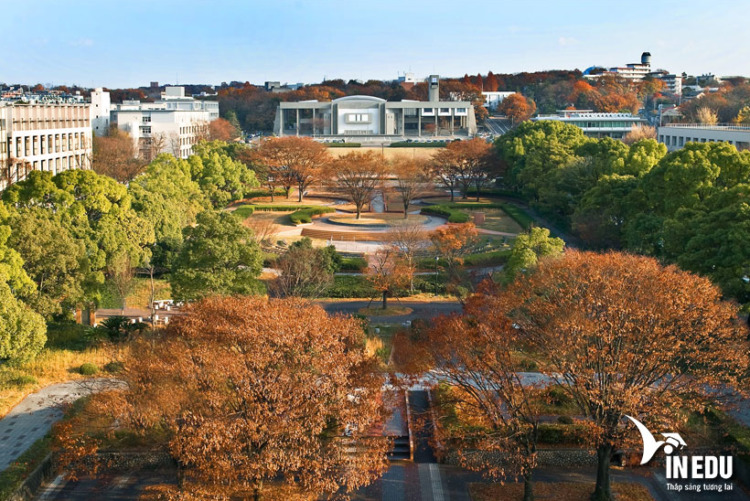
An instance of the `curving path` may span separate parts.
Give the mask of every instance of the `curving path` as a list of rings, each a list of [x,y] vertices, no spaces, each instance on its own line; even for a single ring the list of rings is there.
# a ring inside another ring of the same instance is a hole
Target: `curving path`
[[[50,430],[53,424],[62,418],[64,405],[71,403],[80,398],[101,390],[116,383],[108,379],[98,379],[67,382],[50,385],[28,396],[12,409],[0,422],[0,471],[4,470],[36,441],[44,437]]]

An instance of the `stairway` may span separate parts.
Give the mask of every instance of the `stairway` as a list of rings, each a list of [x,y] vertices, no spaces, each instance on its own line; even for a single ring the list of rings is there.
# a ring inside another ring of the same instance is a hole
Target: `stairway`
[[[398,436],[393,438],[393,444],[392,448],[388,453],[388,459],[391,461],[404,460],[406,461],[411,460],[411,450],[409,438],[408,436]]]

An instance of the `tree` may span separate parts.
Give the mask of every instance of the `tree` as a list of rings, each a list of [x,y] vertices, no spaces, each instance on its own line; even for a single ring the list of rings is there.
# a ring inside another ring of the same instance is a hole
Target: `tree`
[[[628,145],[631,145],[636,142],[645,139],[656,139],[657,135],[656,128],[652,126],[644,125],[633,125],[630,132],[627,133],[623,138],[623,142]]]
[[[333,160],[326,171],[326,177],[330,189],[348,197],[356,207],[356,219],[360,219],[363,207],[371,200],[374,194],[381,186],[388,171],[383,159],[372,151],[364,153],[353,152]]]
[[[207,211],[197,215],[196,226],[184,228],[184,243],[175,261],[169,278],[174,299],[190,301],[217,294],[252,294],[258,292],[258,283],[255,279],[259,276],[262,268],[262,257],[259,247],[252,237],[250,230],[243,226],[231,213]]]
[[[478,202],[481,189],[493,175],[496,167],[494,153],[491,144],[479,138],[475,138],[467,141],[456,141],[448,144],[445,149],[450,151],[450,157],[454,165],[454,169],[458,176],[458,180],[461,185],[464,199],[468,198],[468,190],[473,186],[476,190],[476,197]]]
[[[225,150],[226,143],[219,141],[201,142],[193,147],[195,154],[188,159],[191,170],[191,177],[200,187],[214,208],[222,208],[232,201],[240,200],[252,189],[260,185],[253,172],[245,164],[230,157]]]
[[[463,466],[501,480],[516,477],[524,480],[524,501],[533,501],[532,471],[536,464],[536,453],[542,398],[539,389],[524,381],[522,375],[517,371],[519,350],[524,342],[522,335],[507,318],[486,306],[481,295],[469,297],[462,315],[439,316],[429,328],[416,326],[395,340],[398,346],[396,360],[399,371],[420,376],[430,370],[439,371],[442,384],[449,385],[439,403],[455,408],[460,407],[464,420],[450,429],[450,440]],[[498,460],[498,452],[503,453],[502,460]]]
[[[328,316],[322,308],[300,300],[272,300],[244,297],[212,297],[189,307],[185,316],[133,342],[122,378],[124,389],[95,395],[87,407],[96,418],[142,435],[153,431],[164,440],[154,443],[174,456],[180,471],[178,486],[169,488],[171,497],[186,494],[215,499],[259,498],[281,482],[313,496],[348,493],[377,479],[387,468],[388,440],[370,434],[383,419],[381,375],[376,371],[377,361],[365,353],[364,333],[360,321],[344,316]],[[98,444],[83,416],[71,424],[57,428],[56,441],[59,445],[80,445],[63,449],[63,458],[70,461],[95,454]]]
[[[498,106],[498,111],[504,115],[510,118],[514,125],[529,119],[536,112],[536,106],[533,100],[528,99],[518,92],[505,98]]]
[[[223,118],[219,118],[208,123],[208,140],[213,141],[217,140],[222,141],[231,141],[240,136],[240,130],[229,121]]]
[[[191,179],[191,167],[187,160],[178,159],[166,154],[162,154],[149,164],[145,172],[134,179],[129,185],[128,189],[133,199],[133,208],[139,216],[153,225],[156,245],[153,250],[153,256],[149,263],[159,268],[168,269],[171,265],[175,255],[179,252],[183,240],[182,229],[195,223],[197,214],[209,208],[210,204],[198,183]]]
[[[403,259],[408,269],[416,269],[415,259],[426,251],[431,245],[429,237],[422,224],[418,223],[412,223],[392,227],[387,231],[386,241],[396,249],[398,253]],[[409,285],[410,293],[414,291],[413,272],[409,277]]]
[[[300,297],[315,298],[321,296],[333,282],[334,274],[337,268],[334,256],[337,256],[334,246],[323,248],[314,248],[310,239],[306,238],[292,244],[286,253],[277,261],[276,268],[279,274],[270,287],[270,291],[274,297]]]
[[[540,367],[543,373],[572,397],[579,410],[593,425],[592,438],[597,448],[598,464],[594,500],[612,500],[609,470],[611,452],[624,440],[623,416],[627,414],[648,422],[658,422],[660,427],[678,426],[686,410],[702,410],[713,388],[720,384],[734,384],[747,367],[746,329],[737,320],[737,304],[721,301],[721,291],[706,279],[681,271],[673,266],[663,267],[655,259],[616,253],[600,254],[569,251],[561,258],[541,262],[534,273],[517,280],[499,294],[486,296],[483,308],[507,317],[519,333],[530,353],[539,353],[544,362]]]
[[[34,310],[48,319],[55,315],[59,315],[76,307],[84,300],[87,287],[91,286],[92,276],[83,242],[75,238],[62,222],[60,216],[43,209],[35,207],[13,216],[10,221],[13,229],[7,244],[16,251],[23,260],[23,268],[35,285],[35,291],[23,294],[24,298]]]
[[[370,264],[365,271],[365,276],[372,285],[373,289],[381,293],[382,297],[382,309],[387,310],[387,298],[395,293],[400,288],[411,282],[414,268],[407,265],[400,257],[397,249],[392,246],[386,246],[378,249],[371,257]]]
[[[265,140],[258,148],[258,153],[263,159],[263,163],[268,166],[273,176],[278,179],[278,185],[285,187],[289,198],[289,188],[295,186],[298,190],[298,201],[302,203],[304,193],[314,182],[318,181],[322,170],[330,161],[330,155],[324,145],[306,137],[290,136]]]
[[[113,257],[108,264],[107,269],[107,273],[110,279],[110,283],[120,301],[121,307],[121,311],[123,314],[127,306],[127,297],[132,292],[134,285],[134,276],[133,267],[130,260],[130,256],[126,253],[122,253]]]
[[[399,157],[390,163],[390,172],[391,176],[395,177],[395,189],[404,211],[404,219],[408,219],[408,209],[413,201],[424,194],[429,190],[431,183],[431,179],[428,163],[421,160],[402,157]]]
[[[113,125],[105,136],[94,136],[93,143],[92,169],[99,174],[106,175],[124,183],[128,182],[137,176],[146,166],[147,162],[137,158],[137,153],[133,140],[126,132]]]
[[[697,109],[696,118],[698,123],[708,125],[714,125],[718,123],[718,117],[715,111],[710,108],[706,107],[702,107]]]
[[[23,362],[33,358],[43,349],[46,341],[46,325],[42,316],[35,312],[21,301],[14,297],[8,284],[0,279],[0,361],[16,363]]]
[[[507,264],[504,269],[506,281],[510,282],[520,273],[528,274],[532,272],[542,258],[549,257],[559,257],[563,252],[565,243],[562,239],[550,236],[550,231],[546,228],[531,228],[529,231],[518,235],[514,242]]]
[[[31,295],[35,292],[35,285],[24,269],[24,262],[20,254],[7,243],[12,235],[11,216],[12,212],[0,201],[0,282],[7,284],[13,294],[18,297],[23,296],[27,297]]]
[[[463,256],[469,253],[471,247],[475,244],[477,233],[475,226],[471,223],[466,223],[462,224],[456,224],[438,228],[429,236],[432,242],[438,255],[446,261],[449,274],[451,278],[455,283],[459,278],[459,268],[463,263]]]
[[[431,171],[436,178],[450,191],[451,197],[451,202],[455,202],[455,192],[458,187],[461,177],[455,159],[455,153],[447,148],[442,148],[434,154],[430,162]]]

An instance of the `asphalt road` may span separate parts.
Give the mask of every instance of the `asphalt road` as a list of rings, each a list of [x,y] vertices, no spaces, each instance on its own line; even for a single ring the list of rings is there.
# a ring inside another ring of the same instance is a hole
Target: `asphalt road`
[[[454,313],[463,311],[460,302],[437,302],[429,303],[425,302],[399,301],[389,297],[388,302],[389,306],[396,306],[407,307],[413,310],[410,314],[406,315],[381,317],[375,316],[369,318],[375,321],[381,321],[386,320],[394,322],[401,322],[418,318],[433,318],[440,315]],[[315,301],[329,313],[337,313],[356,314],[361,309],[367,307],[378,307],[382,301],[375,299],[371,303],[369,300],[357,301]]]

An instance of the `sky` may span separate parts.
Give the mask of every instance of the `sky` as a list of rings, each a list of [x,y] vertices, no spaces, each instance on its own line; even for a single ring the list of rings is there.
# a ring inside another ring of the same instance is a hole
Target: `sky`
[[[123,87],[147,86],[149,82],[218,84],[235,80],[261,84],[265,81],[316,83],[326,78],[391,80],[409,70],[420,79],[430,74],[452,77],[481,72],[509,73],[555,69],[585,69],[592,65],[617,66],[639,61],[642,51],[652,52],[652,66],[678,73],[750,76],[750,46],[747,29],[750,10],[749,0],[630,0],[514,0],[433,0],[247,0],[183,1],[37,0],[30,2],[0,0],[0,82],[12,83]]]

